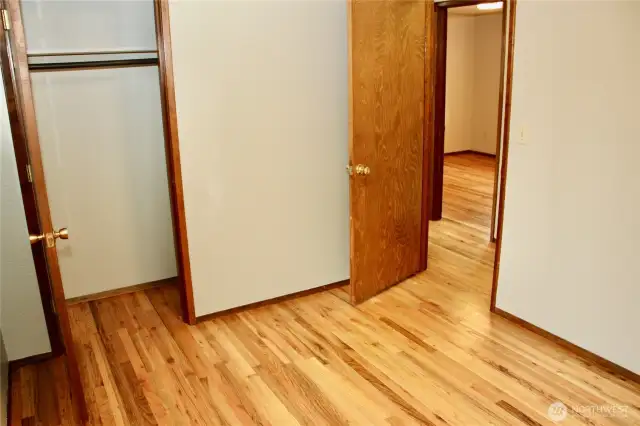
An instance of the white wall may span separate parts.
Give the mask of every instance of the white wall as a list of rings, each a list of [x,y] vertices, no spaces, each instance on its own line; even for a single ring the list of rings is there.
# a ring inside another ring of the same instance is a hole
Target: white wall
[[[0,282],[0,425],[5,426],[7,422],[8,386],[8,359],[2,331],[2,306],[3,302],[2,295],[2,283]],[[6,132],[5,127],[7,123],[7,115],[8,113],[4,96],[0,96],[0,145],[4,139]],[[2,150],[0,147],[0,178],[2,175]],[[3,78],[0,72],[0,85],[1,87],[0,91],[4,92]],[[0,260],[0,279],[2,276],[2,263]],[[2,185],[0,185],[0,201],[2,198]],[[0,241],[2,241],[2,227],[0,226]],[[2,258],[2,246],[0,243],[0,259]],[[0,209],[0,225],[2,222],[1,218],[2,212]]]
[[[475,47],[474,42],[475,32],[475,17],[448,13],[447,39],[446,78],[445,111],[445,153],[463,151],[472,149],[474,136],[473,131],[474,83]]]
[[[2,294],[0,318],[3,336],[9,361],[47,352],[51,350],[29,242],[16,165],[12,139],[4,93],[4,87],[0,79],[0,195],[0,290]]]
[[[640,320],[640,286],[636,267],[640,237],[640,172],[638,168],[640,123],[637,117],[637,101],[640,97],[640,29],[637,25],[640,8],[639,2],[609,1],[604,8],[601,2],[517,2],[511,129],[502,251],[497,302],[498,307],[630,370],[640,374],[640,338],[636,330]],[[598,22],[598,31],[593,30],[593,22]]]
[[[476,15],[462,15],[453,13],[450,9],[448,16],[445,124],[445,153],[469,150],[492,154],[496,153],[497,131],[499,108],[500,71],[502,40],[502,13],[495,13]]]
[[[57,227],[69,227],[70,240],[58,242],[57,249],[66,298],[76,297],[177,276],[163,133],[158,68],[153,66],[132,68],[58,72],[38,72],[32,74],[33,90],[42,156],[53,223]]]
[[[155,28],[153,0],[136,0],[124,1],[102,0],[79,1],[75,0],[20,0],[29,53],[70,52],[87,52],[117,50],[155,49]]]
[[[52,220],[55,227],[68,227],[71,239],[57,243],[65,294],[69,298],[175,277],[176,269],[162,122],[158,70],[156,66],[130,68],[32,73],[33,92]],[[153,4],[151,0],[125,1],[60,1],[22,0],[28,53],[150,49],[156,49]],[[79,60],[81,56],[52,58],[40,57],[31,60]],[[105,55],[94,59],[116,59],[116,55]]]
[[[502,32],[502,13],[492,13],[474,16],[474,63],[473,104],[473,133],[471,149],[475,151],[492,154],[496,154],[498,116],[500,112],[499,105],[500,80],[501,72]]]
[[[331,1],[173,1],[169,3],[179,132],[187,225],[196,314],[201,315],[304,290],[346,279],[349,273],[348,178],[344,169],[348,159],[347,28],[345,3]]]

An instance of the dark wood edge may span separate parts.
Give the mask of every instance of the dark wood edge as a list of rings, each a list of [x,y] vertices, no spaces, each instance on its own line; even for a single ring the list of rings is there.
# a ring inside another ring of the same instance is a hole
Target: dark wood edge
[[[26,40],[21,11],[21,2],[7,1],[4,5],[8,11],[11,23],[10,35],[12,81],[16,92],[20,118],[24,133],[24,142],[28,155],[32,178],[31,193],[22,199],[25,208],[34,202],[37,207],[36,214],[39,224],[39,231],[47,233],[54,232],[50,212],[40,146],[26,50]],[[48,280],[43,282],[50,287],[51,297],[43,306],[52,301],[56,309],[58,325],[67,365],[71,395],[80,420],[84,423],[88,420],[88,411],[73,340],[58,260],[56,247],[44,247],[44,242],[31,245],[35,263],[39,260],[40,249],[44,251],[48,273]],[[28,217],[29,213],[25,211],[28,222],[33,219]],[[42,277],[38,276],[39,286]]]
[[[631,381],[640,384],[640,375],[608,360],[596,354],[566,340],[499,308],[494,308],[493,313],[523,328],[547,339],[566,349],[590,363],[594,364],[624,381]]]
[[[11,366],[7,366],[7,373],[8,377],[7,382],[7,396],[6,419],[6,425],[12,426],[13,406],[13,402],[14,404],[13,397],[13,375],[11,372]]]
[[[435,60],[434,69],[434,88],[433,107],[434,111],[433,128],[433,143],[431,148],[433,157],[430,177],[431,181],[430,206],[430,220],[437,221],[442,219],[443,197],[445,122],[446,84],[447,33],[448,17],[447,9],[440,7],[436,3],[435,12],[435,43],[434,52]]]
[[[230,315],[249,310],[299,298],[349,285],[349,279],[302,291],[265,300],[213,313],[200,316],[197,317],[197,323],[203,322],[209,320],[228,315]]]
[[[425,26],[426,30],[425,37],[425,80],[423,146],[423,170],[422,181],[421,222],[419,272],[426,270],[428,265],[429,223],[431,212],[431,207],[432,199],[430,195],[432,190],[432,178],[431,178],[433,159],[433,137],[434,105],[433,100],[435,84],[434,82],[435,60],[434,49],[436,33],[435,32],[435,11],[433,0],[427,1],[425,9]]]
[[[471,6],[480,4],[485,3],[493,3],[502,0],[446,0],[437,3],[438,7],[447,9],[448,8],[455,8],[460,7]]]
[[[501,153],[502,143],[502,139],[503,109],[505,84],[504,80],[505,76],[505,63],[507,51],[507,26],[508,24],[507,19],[508,15],[507,8],[503,6],[502,13],[502,35],[501,58],[500,62],[501,66],[500,73],[499,98],[498,111],[497,134],[496,141],[496,157],[499,158]],[[499,164],[497,164],[495,169],[491,219],[490,234],[490,241],[495,242],[496,240],[495,235],[498,193],[499,179]]]
[[[472,154],[495,159],[496,158],[496,154],[485,153],[483,152],[472,150],[461,150],[463,151],[458,151],[446,153],[444,153],[444,156],[452,156],[463,155]]]
[[[504,3],[508,6],[509,20],[509,25],[507,51],[507,60],[504,111],[504,138],[502,150],[502,164],[500,174],[500,195],[497,214],[498,216],[498,224],[495,255],[493,281],[491,295],[490,309],[493,313],[496,308],[496,302],[499,274],[500,260],[502,245],[502,236],[503,228],[506,185],[510,136],[511,105],[512,99],[513,67],[514,57],[515,35],[516,13],[517,0],[509,0]]]
[[[43,362],[48,361],[56,357],[52,352],[50,352],[39,354],[11,361],[9,361],[9,377],[14,372],[23,367]]]
[[[177,262],[183,320],[189,324],[195,324],[196,321],[189,253],[180,155],[172,56],[168,0],[154,0],[154,5],[160,80],[167,169],[172,211],[172,219]]]
[[[101,292],[81,296],[67,299],[67,305],[69,306],[103,299],[151,289],[166,286],[179,284],[179,281],[177,277],[165,279],[139,284]]]

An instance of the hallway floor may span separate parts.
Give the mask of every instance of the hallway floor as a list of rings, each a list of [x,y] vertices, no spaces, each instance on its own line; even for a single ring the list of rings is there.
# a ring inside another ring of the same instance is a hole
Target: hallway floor
[[[177,425],[342,425],[553,425],[547,416],[549,405],[560,400],[568,407],[568,415],[561,425],[640,425],[640,387],[599,368],[551,342],[489,312],[494,248],[488,241],[494,161],[487,157],[463,154],[445,157],[444,220],[430,224],[429,270],[356,307],[348,304],[346,287],[204,321],[196,326],[187,326],[178,319],[178,291],[169,286],[71,306],[71,318],[93,425],[152,424]],[[12,426],[74,424],[61,363],[53,361],[23,368],[12,375]],[[587,407],[618,407],[617,417],[604,417]]]

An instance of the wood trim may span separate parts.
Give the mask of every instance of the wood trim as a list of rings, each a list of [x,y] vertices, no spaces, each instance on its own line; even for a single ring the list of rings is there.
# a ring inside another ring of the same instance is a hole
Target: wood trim
[[[640,384],[640,375],[608,360],[596,354],[566,340],[537,326],[530,323],[518,317],[499,308],[494,308],[493,313],[517,325],[549,340],[591,363],[596,365],[609,373],[614,375],[625,381],[629,380]]]
[[[26,39],[21,13],[21,3],[14,1],[6,1],[5,4],[11,20],[10,40],[13,77],[18,100],[20,104],[20,112],[33,182],[32,187],[41,232],[52,233],[54,229],[51,218],[41,154],[30,76],[28,67]],[[48,283],[51,293],[51,300],[56,309],[59,328],[66,358],[71,394],[80,419],[86,422],[88,414],[78,362],[76,356],[58,260],[56,246],[46,247],[43,243],[31,245],[35,262],[39,259],[39,246],[43,248],[48,272]],[[31,199],[23,199],[25,207],[31,204]]]
[[[507,49],[507,61],[504,110],[504,136],[502,152],[502,166],[500,172],[500,195],[497,214],[498,218],[497,240],[496,244],[493,279],[490,305],[490,309],[493,313],[496,308],[496,300],[497,294],[502,244],[502,236],[503,228],[506,185],[510,136],[511,106],[512,101],[513,69],[514,55],[516,14],[517,0],[508,0],[509,25]]]
[[[50,352],[39,354],[15,360],[9,361],[9,377],[14,372],[21,368],[26,366],[48,361],[56,357],[52,352]]]
[[[428,265],[429,223],[431,212],[432,197],[430,195],[432,191],[433,143],[434,134],[433,129],[434,118],[435,60],[436,20],[435,8],[433,0],[427,0],[425,11],[425,23],[426,27],[425,40],[425,98],[424,96],[425,107],[423,137],[423,159],[422,208],[421,223],[419,272],[426,270]]]
[[[458,151],[446,153],[444,153],[444,156],[454,156],[459,155],[472,154],[496,159],[496,154],[485,153],[483,152],[472,150],[461,150],[463,151]]]
[[[432,149],[433,153],[433,158],[431,170],[431,185],[430,220],[435,221],[442,219],[443,195],[444,160],[445,125],[446,79],[447,39],[447,34],[448,16],[447,9],[436,4],[435,11],[436,18],[435,63],[435,69],[434,74],[435,78],[434,99],[434,111],[433,132],[434,136]]]
[[[8,362],[8,366],[7,371],[8,375],[7,394],[7,404],[6,408],[7,420],[7,425],[21,425],[21,413],[14,413],[14,387],[13,379],[14,373],[21,368],[26,366],[48,361],[56,356],[53,352],[49,352],[19,359]],[[17,418],[14,422],[14,414]]]
[[[0,31],[0,59],[4,84],[6,101],[20,186],[28,232],[34,236],[42,233],[38,217],[33,188],[27,175],[27,167],[29,163],[26,139],[22,118],[21,103],[18,97],[18,93],[12,61],[12,47],[5,31]],[[52,298],[45,255],[44,246],[39,244],[31,247],[42,306],[50,342],[54,354],[59,355],[64,354],[64,347],[57,318],[51,302]],[[0,7],[5,7],[1,0]]]
[[[507,27],[508,23],[507,16],[508,18],[507,3],[503,3],[502,16],[502,39],[500,80],[498,114],[497,133],[496,144],[496,158],[500,158],[502,145],[503,129],[503,109],[505,85],[505,75],[508,31]],[[498,163],[495,170],[493,194],[490,233],[490,242],[496,242],[495,234],[497,207],[500,163]]]
[[[69,306],[112,297],[137,292],[168,285],[175,285],[179,283],[179,279],[176,277],[165,279],[134,285],[106,291],[85,295],[67,299],[67,305]]]
[[[349,280],[345,280],[302,291],[277,297],[270,299],[249,304],[197,317],[197,323],[217,318],[223,316],[230,315],[249,310],[299,298],[322,292],[349,285]]]
[[[477,5],[483,3],[492,3],[501,0],[446,0],[437,3],[437,6],[441,8],[453,8],[469,6]]]
[[[168,0],[154,0],[154,4],[160,80],[167,169],[172,211],[173,226],[178,272],[183,320],[189,324],[195,324],[196,321],[188,243],[186,219],[180,157],[177,116],[172,57],[169,12]]]

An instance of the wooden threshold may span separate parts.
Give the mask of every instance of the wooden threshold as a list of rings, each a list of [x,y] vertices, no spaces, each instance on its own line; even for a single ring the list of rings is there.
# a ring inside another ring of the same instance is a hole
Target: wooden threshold
[[[174,285],[178,284],[178,277],[164,279],[135,285],[86,295],[66,299],[67,305],[73,305],[85,302],[94,301],[120,295],[125,294],[133,293],[138,291],[142,291],[166,285]]]
[[[277,303],[295,299],[345,286],[349,284],[349,279],[345,280],[298,292],[277,297],[270,299],[249,304],[221,311],[196,317],[196,322],[198,323],[223,316],[234,314],[244,311]]]
[[[626,381],[631,381],[640,384],[640,375],[581,347],[574,344],[560,337],[499,308],[495,307],[492,312],[501,317],[514,323],[519,326],[545,338],[570,351],[580,357],[602,368],[606,371],[617,376]]]

